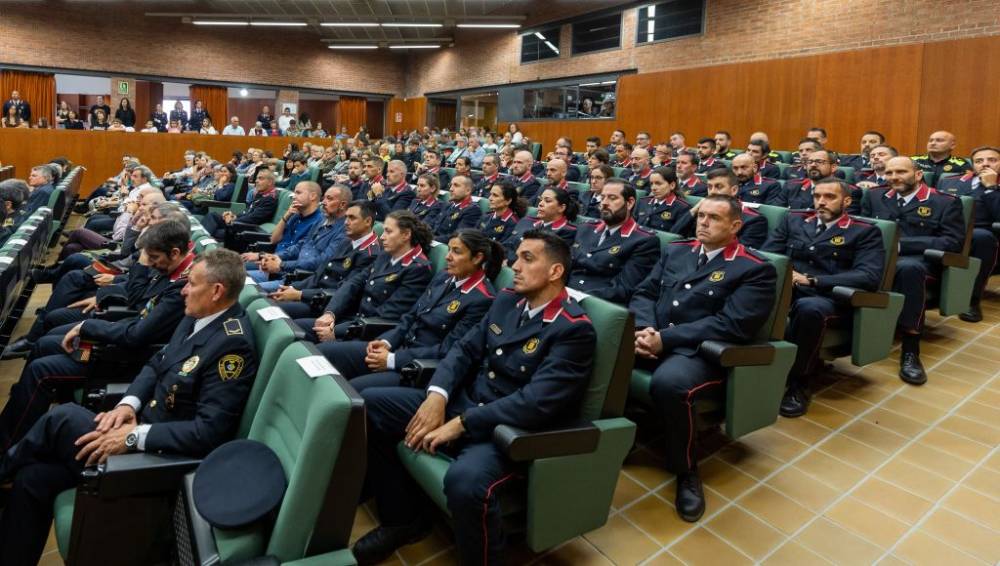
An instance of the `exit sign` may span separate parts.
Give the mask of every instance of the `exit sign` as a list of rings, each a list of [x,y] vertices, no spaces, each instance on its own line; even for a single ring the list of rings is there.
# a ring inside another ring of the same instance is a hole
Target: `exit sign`
[[[123,95],[127,95],[129,92],[129,82],[126,80],[118,80],[118,94]]]

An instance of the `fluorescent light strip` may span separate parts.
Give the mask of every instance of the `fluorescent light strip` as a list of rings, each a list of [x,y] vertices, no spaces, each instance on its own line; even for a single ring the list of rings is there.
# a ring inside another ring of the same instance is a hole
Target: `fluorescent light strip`
[[[398,27],[421,28],[439,28],[443,25],[439,23],[381,23],[380,25],[383,27]]]
[[[371,50],[378,49],[378,45],[329,45],[327,48],[337,50]]]
[[[287,22],[265,21],[254,21],[250,23],[251,26],[264,27],[304,27],[308,25],[306,22]]]
[[[392,49],[435,49],[440,48],[440,45],[427,45],[416,44],[412,45],[390,45],[389,48]]]
[[[370,22],[325,22],[320,24],[321,27],[377,27],[380,25],[378,23]]]
[[[231,21],[215,20],[217,21],[209,20],[195,20],[191,22],[193,25],[208,26],[248,26],[249,23],[245,21]]]
[[[492,29],[519,29],[521,26],[518,24],[508,24],[504,23],[490,24],[472,23],[467,24],[457,24],[457,28],[469,28]]]

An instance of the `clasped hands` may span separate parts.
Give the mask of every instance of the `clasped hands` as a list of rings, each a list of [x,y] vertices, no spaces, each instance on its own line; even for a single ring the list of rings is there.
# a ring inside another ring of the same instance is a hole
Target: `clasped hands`
[[[131,406],[122,404],[117,406],[111,411],[97,414],[94,419],[96,425],[95,430],[81,436],[74,442],[75,446],[81,447],[75,458],[78,461],[85,461],[85,466],[91,466],[106,462],[109,456],[127,453],[125,439],[138,423],[135,411]]]

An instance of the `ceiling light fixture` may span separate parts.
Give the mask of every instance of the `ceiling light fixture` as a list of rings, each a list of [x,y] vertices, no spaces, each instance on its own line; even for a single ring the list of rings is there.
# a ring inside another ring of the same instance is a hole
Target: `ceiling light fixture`
[[[252,26],[265,27],[304,27],[308,25],[306,22],[292,22],[270,21],[253,21],[249,24]]]
[[[499,23],[493,24],[485,23],[468,23],[464,24],[457,24],[458,28],[487,29],[519,29],[521,24]]]
[[[244,89],[240,89],[239,93],[241,97],[247,97],[248,95],[249,94],[247,89],[243,88]]]
[[[191,22],[193,25],[206,26],[247,26],[250,24],[245,21],[212,20],[195,20]]]
[[[388,22],[379,24],[383,27],[397,27],[420,28],[439,28],[443,26],[442,24],[438,23],[403,23]]]
[[[415,44],[411,45],[390,45],[389,48],[392,49],[437,49],[441,47],[440,45],[430,45]]]
[[[329,45],[327,48],[337,50],[371,50],[378,49],[378,45]]]
[[[370,22],[324,22],[319,25],[322,27],[377,27],[380,25],[378,23]]]

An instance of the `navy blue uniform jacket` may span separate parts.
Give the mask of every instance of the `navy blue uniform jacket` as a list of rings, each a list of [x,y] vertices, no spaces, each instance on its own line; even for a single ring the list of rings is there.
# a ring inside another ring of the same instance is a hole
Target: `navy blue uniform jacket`
[[[586,224],[578,228],[575,241],[571,249],[572,265],[568,282],[568,286],[605,300],[626,304],[633,292],[653,268],[660,256],[659,239],[649,232],[642,229],[633,218],[629,217],[615,232],[605,236],[604,241],[599,243],[601,236],[609,229],[603,221]]]
[[[894,190],[886,188],[874,188],[867,191],[863,200],[863,216],[897,222],[901,230],[899,255],[922,255],[924,250],[933,249],[951,252],[960,252],[964,243],[965,235],[965,226],[960,199],[935,191],[922,182],[912,199],[900,212],[897,206],[897,195]]]
[[[338,318],[353,315],[397,319],[410,310],[424,291],[432,278],[431,265],[418,244],[393,265],[391,255],[387,252],[382,252],[366,270],[345,280],[337,289],[326,306],[325,311],[332,313]]]

